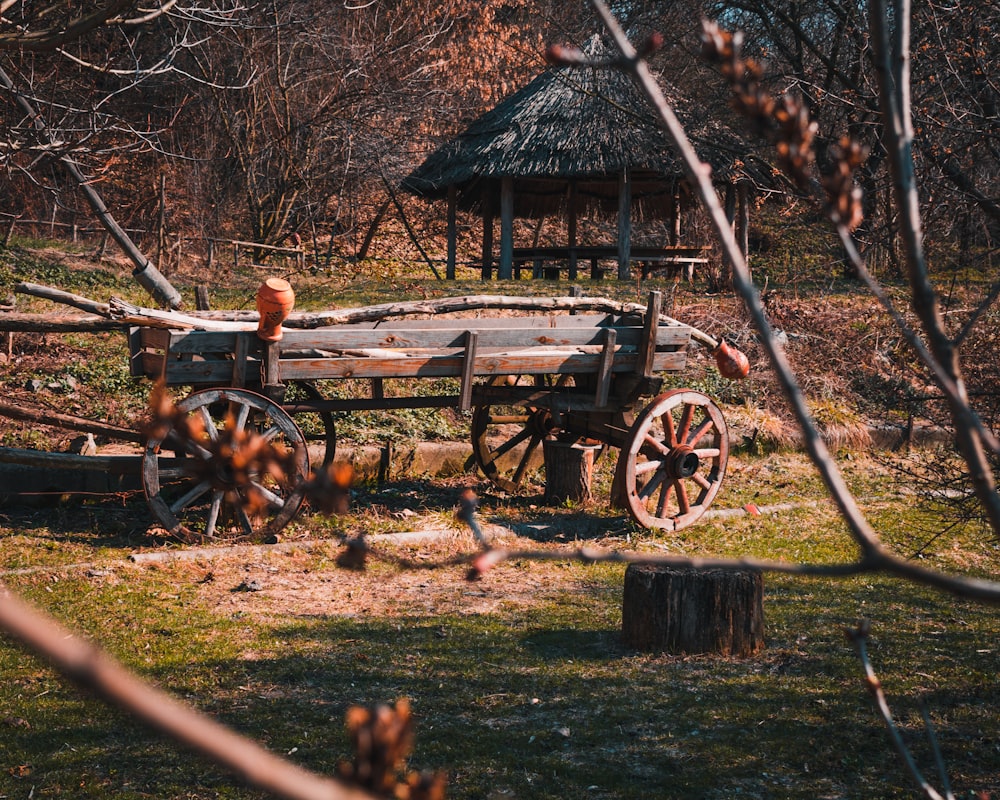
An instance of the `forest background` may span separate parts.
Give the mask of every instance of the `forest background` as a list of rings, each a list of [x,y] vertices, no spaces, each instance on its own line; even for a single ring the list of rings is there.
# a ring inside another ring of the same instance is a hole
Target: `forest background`
[[[299,235],[325,268],[370,253],[370,235],[402,229],[383,220],[399,216],[389,201],[399,199],[424,248],[436,255],[444,251],[444,210],[396,192],[394,187],[436,147],[543,69],[547,44],[582,45],[599,27],[587,3],[425,2],[362,3],[265,2],[248,5],[171,6],[151,18],[121,2],[121,25],[95,27],[84,35],[69,35],[83,4],[5,3],[2,65],[14,90],[31,100],[52,137],[39,143],[33,121],[13,101],[0,105],[7,141],[0,149],[5,174],[0,214],[83,225],[92,220],[91,211],[56,156],[69,153],[125,229],[174,238],[138,238],[168,271],[170,254],[203,255],[209,238],[228,238],[277,245]],[[706,16],[745,34],[744,51],[766,65],[769,90],[799,96],[817,126],[815,149],[820,173],[834,169],[829,147],[848,134],[871,151],[857,177],[863,189],[865,220],[857,235],[874,267],[898,268],[875,81],[869,64],[865,5],[833,1],[705,3],[683,1],[611,4],[626,30],[638,42],[655,30],[664,36],[663,46],[650,56],[650,66],[713,117],[732,120],[727,87],[715,68],[698,57],[700,20]],[[997,90],[994,67],[1000,55],[1000,14],[990,2],[920,3],[913,16],[912,97],[927,243],[946,252],[943,266],[980,267],[973,255],[997,240]],[[460,219],[459,247],[474,261],[479,219]],[[411,242],[389,238],[378,247],[380,255],[418,255]],[[767,231],[753,231],[754,246],[768,246]],[[810,213],[808,204],[799,204],[793,214]]]

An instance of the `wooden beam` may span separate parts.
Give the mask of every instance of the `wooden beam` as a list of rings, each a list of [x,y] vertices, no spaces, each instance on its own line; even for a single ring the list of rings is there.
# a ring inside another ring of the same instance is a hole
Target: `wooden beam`
[[[577,264],[578,258],[576,249],[577,245],[577,205],[578,187],[575,179],[569,182],[567,203],[568,211],[567,227],[568,255],[568,275],[570,280],[577,280]]]
[[[513,178],[505,175],[501,180],[500,208],[501,226],[500,261],[498,272],[498,279],[507,280],[513,278]]]
[[[630,280],[631,214],[631,180],[626,168],[619,176],[618,193],[618,238],[617,242],[618,258],[618,280]]]
[[[488,280],[492,277],[493,255],[493,222],[494,216],[492,198],[489,186],[483,190],[482,205],[482,222],[483,226],[482,239],[482,265],[481,276],[482,280]]]
[[[453,185],[449,185],[447,197],[447,247],[446,280],[456,280],[457,238],[457,188]]]

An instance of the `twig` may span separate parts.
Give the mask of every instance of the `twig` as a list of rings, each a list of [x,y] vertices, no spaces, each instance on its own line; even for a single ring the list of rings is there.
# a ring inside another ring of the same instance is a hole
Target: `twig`
[[[854,646],[865,673],[865,684],[888,731],[893,744],[903,761],[908,771],[923,795],[931,800],[953,800],[950,793],[945,797],[935,790],[922,775],[894,720],[879,679],[875,673],[867,653],[867,640],[870,629],[869,621],[863,620],[856,629],[846,631],[847,636]]]
[[[250,786],[270,792],[275,796],[287,800],[372,800],[372,796],[333,779],[315,774],[286,760],[146,683],[98,648],[64,628],[53,619],[30,606],[5,587],[0,586],[0,628],[49,661],[61,673],[79,686],[96,692],[107,701],[124,709],[156,729],[212,758],[216,763],[230,770]]]

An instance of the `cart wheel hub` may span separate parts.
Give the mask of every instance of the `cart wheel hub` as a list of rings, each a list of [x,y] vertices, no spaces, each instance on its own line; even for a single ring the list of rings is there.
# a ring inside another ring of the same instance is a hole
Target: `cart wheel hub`
[[[700,466],[700,459],[693,449],[687,445],[679,445],[671,451],[668,461],[667,467],[670,475],[675,478],[689,478],[697,472]]]

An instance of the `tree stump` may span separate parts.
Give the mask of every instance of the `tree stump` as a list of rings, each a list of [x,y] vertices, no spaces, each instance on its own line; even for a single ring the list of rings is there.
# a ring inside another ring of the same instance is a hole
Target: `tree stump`
[[[593,445],[578,441],[567,441],[556,438],[543,440],[543,448],[545,467],[545,502],[549,504],[558,504],[567,500],[578,502],[589,502],[592,498],[592,483],[595,455],[600,449],[600,445]]]
[[[759,572],[744,570],[674,568],[633,564],[627,568],[624,581],[622,635],[626,645],[642,651],[663,651],[673,654],[711,653],[740,657],[750,656],[764,648],[763,579]]]

